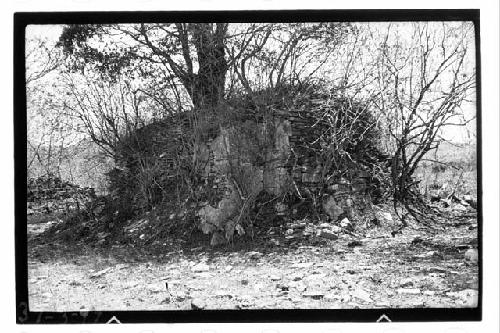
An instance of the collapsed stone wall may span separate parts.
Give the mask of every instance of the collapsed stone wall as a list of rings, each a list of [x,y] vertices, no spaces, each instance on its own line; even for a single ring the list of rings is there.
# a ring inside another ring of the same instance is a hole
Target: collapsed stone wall
[[[147,208],[146,203],[126,196],[128,192],[144,201],[145,193],[149,196],[146,201],[156,204],[176,199],[179,204],[183,204],[182,195],[178,195],[181,182],[191,188],[187,195],[196,196],[196,202],[189,204],[190,210],[194,209],[200,221],[203,232],[213,234],[212,243],[229,239],[235,230],[242,230],[241,220],[258,195],[264,192],[275,198],[283,198],[288,194],[310,201],[330,219],[335,220],[351,215],[356,198],[365,196],[373,189],[374,177],[370,164],[384,158],[376,148],[365,123],[359,121],[359,114],[345,120],[350,127],[355,121],[360,133],[349,134],[357,137],[352,140],[357,146],[349,148],[351,164],[343,166],[342,173],[331,166],[325,168],[325,158],[319,156],[320,152],[330,149],[325,144],[324,135],[338,124],[325,119],[323,112],[338,113],[346,112],[363,107],[348,101],[339,101],[329,95],[316,94],[316,98],[305,95],[293,105],[278,105],[267,102],[260,108],[249,108],[245,106],[224,105],[213,113],[202,110],[178,114],[147,126],[137,132],[125,145],[117,165],[121,165],[121,179],[125,180],[122,188],[124,194],[118,193],[117,197],[124,198],[134,206]],[[274,200],[276,215],[286,215],[295,209],[286,205],[285,200]],[[154,198],[154,192],[163,202]],[[287,97],[276,100],[291,100]]]
[[[311,142],[318,137],[326,124],[321,124],[312,116],[304,114],[297,110],[286,110],[273,113],[274,117],[269,121],[260,123],[248,121],[221,129],[218,136],[206,142],[199,143],[197,150],[203,152],[198,154],[205,166],[203,176],[206,180],[212,178],[217,180],[213,186],[223,193],[222,198],[216,205],[205,204],[198,212],[204,233],[213,233],[212,243],[214,244],[223,239],[222,234],[233,231],[244,201],[250,197],[264,191],[273,196],[282,196],[289,192],[304,198],[314,192],[320,196],[317,203],[329,219],[336,221],[343,217],[351,217],[355,198],[366,195],[371,181],[371,175],[363,170],[356,170],[352,179],[333,178],[325,184],[325,176],[322,166],[311,152],[301,149],[307,142]],[[290,207],[278,200],[275,207],[275,213],[285,215]],[[241,128],[256,128],[250,135]],[[255,151],[256,146],[258,148],[257,157]]]
[[[95,199],[96,195],[94,189],[89,187],[83,188],[75,184],[65,181],[58,177],[51,175],[47,175],[36,178],[29,178],[27,184],[27,215],[58,213],[63,213],[80,208]]]
[[[201,219],[202,230],[207,233],[214,232],[213,239],[221,238],[218,233],[232,234],[230,232],[239,226],[238,216],[246,201],[251,203],[261,191],[277,196],[289,190],[291,185],[291,177],[286,168],[290,154],[290,147],[288,139],[291,133],[289,121],[281,119],[266,123],[259,123],[248,121],[228,127],[221,128],[218,136],[211,140],[197,144],[196,150],[203,152],[198,155],[201,161],[205,166],[202,177],[207,181],[212,178],[213,187],[223,193],[221,201],[215,205],[206,204],[198,211],[198,215]]]

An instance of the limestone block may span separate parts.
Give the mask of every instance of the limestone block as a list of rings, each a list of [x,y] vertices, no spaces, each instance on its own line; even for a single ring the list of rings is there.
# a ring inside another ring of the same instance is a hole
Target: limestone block
[[[215,230],[223,230],[226,222],[233,216],[238,212],[238,208],[241,204],[241,201],[237,192],[233,189],[230,193],[230,195],[223,198],[218,204],[216,208],[208,204],[204,206],[199,210],[197,215],[200,217],[201,223],[200,227],[204,233],[209,233]]]
[[[328,196],[324,202],[323,203],[323,207],[324,211],[331,219],[336,220],[337,220],[340,215],[344,212],[343,208],[339,205],[333,196]]]

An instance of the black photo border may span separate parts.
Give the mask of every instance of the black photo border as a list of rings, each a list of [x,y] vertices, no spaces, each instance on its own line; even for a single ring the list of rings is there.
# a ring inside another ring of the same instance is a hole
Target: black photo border
[[[482,183],[481,163],[482,153],[481,130],[481,85],[480,40],[480,9],[424,9],[414,10],[378,9],[376,10],[277,10],[217,11],[125,12],[14,12],[14,131],[15,205],[16,323],[24,324],[106,323],[114,317],[122,323],[208,323],[289,322],[375,322],[384,316],[394,322],[480,321],[482,317],[483,273],[482,254],[483,226]],[[329,22],[431,21],[472,21],[475,27],[476,73],[477,174],[479,277],[479,287],[478,306],[474,308],[424,308],[352,309],[242,310],[143,311],[50,312],[34,312],[29,310],[28,285],[26,204],[27,186],[26,170],[27,163],[26,150],[27,138],[26,115],[25,58],[25,27],[31,24],[61,24],[163,22],[231,22],[235,23],[258,22]]]

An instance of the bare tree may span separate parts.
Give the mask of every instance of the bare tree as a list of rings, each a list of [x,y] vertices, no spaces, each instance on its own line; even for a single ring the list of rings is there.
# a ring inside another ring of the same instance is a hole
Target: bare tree
[[[68,114],[78,126],[80,132],[87,134],[109,157],[114,157],[118,145],[122,143],[124,138],[131,135],[153,118],[159,107],[157,102],[141,89],[124,77],[117,77],[113,82],[98,80],[88,71],[86,76],[73,74],[69,75],[63,75],[70,99],[65,102],[65,107],[68,111]]]
[[[25,56],[26,64],[27,121],[28,132],[27,143],[27,170],[29,176],[44,174],[59,174],[60,161],[63,155],[62,148],[66,139],[65,127],[59,116],[59,100],[55,90],[55,85],[52,81],[62,63],[62,54],[45,38],[28,34],[26,41],[26,52]]]
[[[244,24],[230,27],[230,33],[228,37],[227,50],[230,79],[230,83],[236,79],[247,94],[252,95],[253,91],[269,88],[273,89],[282,86],[283,84],[296,85],[317,75],[319,70],[326,64],[338,46],[342,44],[349,34],[353,32],[352,25],[345,23],[297,23],[293,24]]]
[[[471,23],[413,23],[411,30],[398,31],[393,25],[389,25],[381,44],[377,61],[378,88],[381,93],[377,101],[379,110],[384,117],[390,138],[393,145],[391,175],[395,202],[401,203],[412,216],[420,220],[424,217],[414,203],[420,202],[416,189],[417,181],[412,177],[427,152],[437,149],[442,139],[440,135],[446,126],[464,126],[473,118],[465,119],[461,107],[469,101],[475,91],[475,77],[473,45],[473,27]]]
[[[26,39],[26,52],[25,57],[27,66],[26,67],[26,84],[29,86],[35,81],[40,79],[57,69],[62,63],[62,54],[52,46],[47,40],[40,37],[31,37]]]
[[[312,75],[318,67],[327,60],[332,46],[338,44],[349,31],[349,24],[336,23],[296,24],[233,24],[221,23],[213,24],[178,23],[174,24],[124,24],[102,25],[73,25],[65,27],[60,39],[60,44],[68,55],[71,55],[73,69],[81,70],[91,64],[98,70],[112,74],[127,72],[132,75],[141,72],[143,77],[152,76],[160,79],[165,92],[169,90],[175,91],[175,101],[181,110],[186,102],[183,97],[188,94],[191,104],[198,108],[212,108],[220,103],[233,90],[235,82],[248,93],[253,89],[259,89],[277,86],[284,82],[295,83],[300,76]],[[225,84],[227,72],[230,77],[229,84]]]

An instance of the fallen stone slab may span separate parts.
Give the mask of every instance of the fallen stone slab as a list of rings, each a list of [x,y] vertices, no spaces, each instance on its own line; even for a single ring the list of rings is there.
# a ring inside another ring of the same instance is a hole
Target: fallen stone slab
[[[207,264],[203,263],[196,264],[198,265],[193,266],[191,270],[196,273],[202,272],[206,272],[209,271],[209,266]]]
[[[192,299],[191,302],[191,309],[194,310],[201,310],[205,308],[206,306],[206,302],[204,300],[200,299]]]
[[[308,298],[317,299],[321,299],[323,298],[325,294],[323,292],[319,291],[307,291],[303,293],[302,292],[302,296]]]
[[[95,278],[100,277],[107,273],[108,272],[113,268],[111,267],[107,267],[109,268],[104,269],[90,275],[90,278]]]
[[[247,256],[251,259],[258,259],[262,257],[264,255],[260,252],[255,251],[251,251],[247,253]]]
[[[448,270],[444,268],[438,267],[431,267],[425,270],[428,272],[431,273],[446,273]]]
[[[417,288],[399,288],[397,291],[398,294],[418,295],[422,294],[421,293],[421,290]]]
[[[361,300],[365,302],[366,303],[371,303],[374,301],[371,299],[371,295],[366,291],[362,289],[357,289],[359,290],[355,290],[352,294],[352,296]]]
[[[319,236],[323,238],[332,240],[336,240],[338,239],[338,235],[330,231],[326,230],[321,230]]]
[[[350,241],[347,245],[348,247],[352,247],[361,246],[364,244],[360,241],[356,240],[352,241]]]

